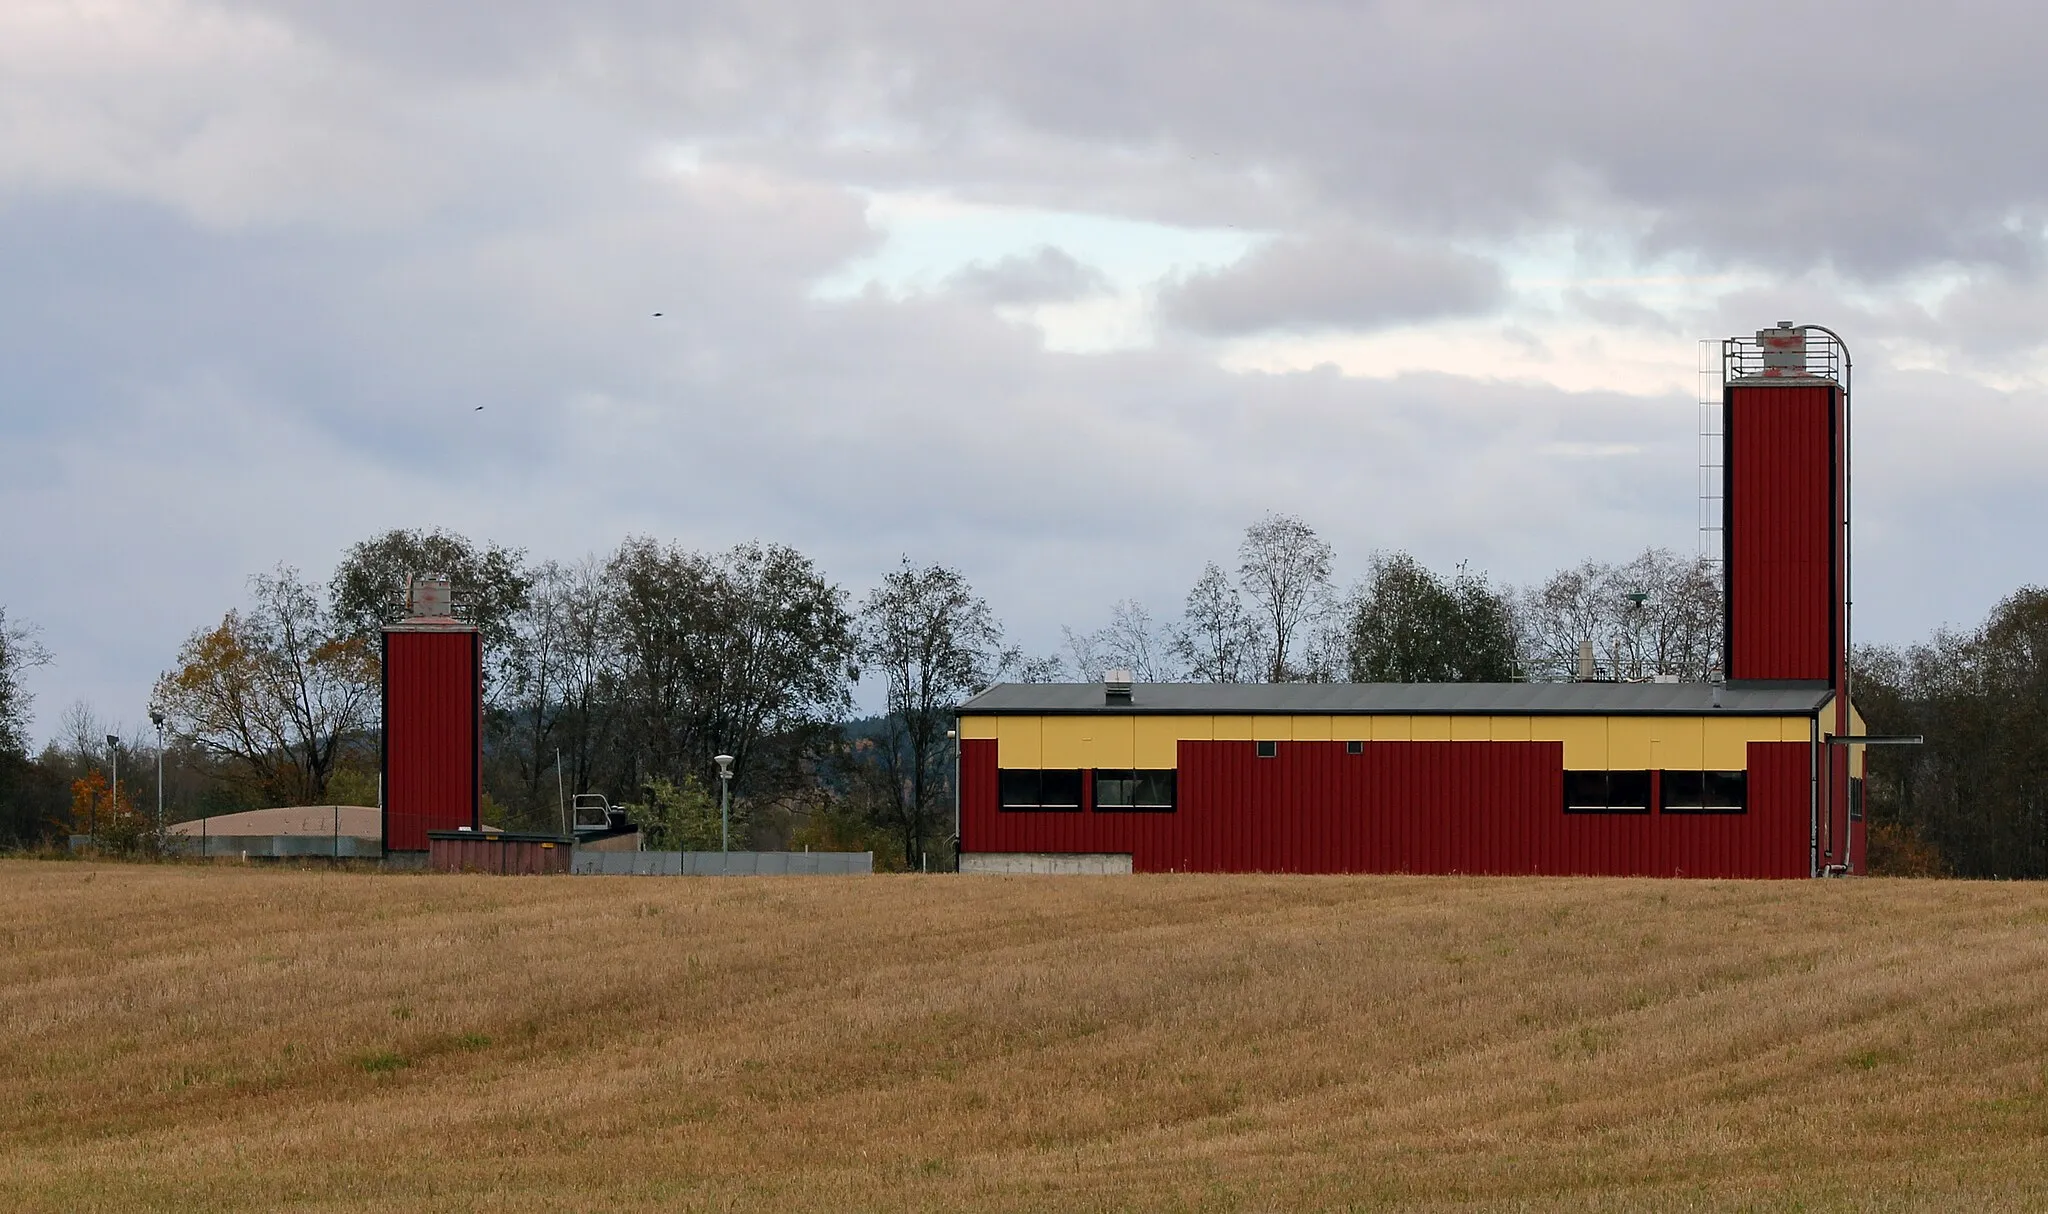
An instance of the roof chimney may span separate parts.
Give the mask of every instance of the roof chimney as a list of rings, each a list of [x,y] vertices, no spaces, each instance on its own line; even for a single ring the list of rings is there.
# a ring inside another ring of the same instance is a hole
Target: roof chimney
[[[1128,705],[1132,703],[1132,673],[1125,669],[1114,669],[1105,672],[1105,705]]]

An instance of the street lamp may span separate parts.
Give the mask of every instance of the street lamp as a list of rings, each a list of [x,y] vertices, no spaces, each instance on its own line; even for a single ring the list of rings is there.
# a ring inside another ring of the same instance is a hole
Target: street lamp
[[[157,731],[158,743],[156,758],[157,766],[156,793],[156,830],[160,840],[164,829],[163,776],[164,730],[166,716],[159,706],[152,705],[149,710],[149,716]]]
[[[106,739],[109,749],[111,760],[110,816],[117,815],[119,810],[118,793],[118,761],[120,738],[116,735],[107,735]]]
[[[721,783],[721,854],[729,852],[729,788],[732,775],[733,755],[721,754],[713,757],[719,768],[719,776]]]
[[[960,871],[961,831],[960,750],[958,729],[947,729],[946,736],[953,751],[952,792],[955,827],[952,840],[955,850],[956,872]]]

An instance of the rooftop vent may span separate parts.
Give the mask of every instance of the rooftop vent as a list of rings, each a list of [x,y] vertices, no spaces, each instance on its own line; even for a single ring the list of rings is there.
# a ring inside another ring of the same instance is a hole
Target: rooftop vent
[[[452,584],[447,578],[415,577],[410,582],[407,605],[409,617],[419,619],[443,619],[452,618]]]
[[[1120,704],[1127,705],[1132,702],[1132,674],[1129,670],[1117,669],[1106,672],[1104,685],[1105,689],[1105,703],[1112,705]]]

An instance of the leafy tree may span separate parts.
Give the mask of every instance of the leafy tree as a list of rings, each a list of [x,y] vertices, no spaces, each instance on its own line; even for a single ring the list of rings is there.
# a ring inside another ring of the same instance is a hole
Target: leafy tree
[[[1512,680],[1516,672],[1516,629],[1508,597],[1492,588],[1483,577],[1461,569],[1453,580],[1442,579],[1405,553],[1374,554],[1367,580],[1354,599],[1349,632],[1348,663],[1350,677],[1357,682],[1483,682]]]
[[[1182,622],[1172,633],[1169,644],[1171,653],[1184,665],[1187,677],[1194,682],[1235,683],[1256,679],[1258,641],[1253,622],[1244,609],[1242,596],[1221,568],[1211,562],[1186,598]]]
[[[481,547],[455,532],[396,529],[350,546],[329,582],[333,616],[339,631],[374,643],[383,626],[403,617],[410,580],[416,576],[445,576],[451,581],[456,615],[476,625],[487,654],[502,654],[513,637],[515,617],[524,605],[534,577],[524,566],[524,552],[492,544]]]
[[[280,565],[272,574],[252,577],[252,604],[247,611],[230,611],[216,628],[196,630],[181,649],[176,668],[159,678],[154,695],[177,732],[222,759],[273,803],[320,804],[345,747],[371,724],[377,685],[377,658],[370,641],[323,607],[317,587],[301,580],[296,571]]]
[[[1925,642],[1903,648],[1860,648],[1853,661],[1853,697],[1874,733],[1923,734],[1924,746],[1872,748],[1867,758],[1869,816],[1872,830],[1891,825],[1932,844],[1955,875],[1969,877],[2048,877],[2048,709],[2048,589],[2027,586],[2000,602],[1981,626],[1968,632],[1942,630]]]
[[[1330,606],[1332,549],[1307,523],[1292,515],[1271,515],[1247,528],[1239,549],[1239,577],[1242,593],[1258,626],[1261,663],[1266,680],[1276,683],[1299,679],[1307,674],[1307,664],[1297,660],[1295,651],[1304,629],[1313,625]]]
[[[860,618],[860,652],[863,662],[885,679],[887,709],[880,744],[874,748],[877,768],[886,778],[887,795],[877,807],[902,840],[906,865],[915,866],[947,809],[942,800],[951,791],[946,771],[952,753],[944,736],[960,703],[989,685],[1017,656],[1004,650],[1000,625],[960,572],[941,565],[915,566],[906,558],[865,601]]]
[[[639,783],[654,776],[711,778],[715,753],[735,756],[735,785],[764,798],[799,778],[806,758],[824,745],[832,725],[849,709],[854,637],[842,590],[828,582],[806,556],[782,545],[743,544],[714,557],[632,537],[613,556],[605,571],[619,691],[631,730],[627,737]]]
[[[693,774],[678,782],[657,776],[644,784],[642,800],[623,806],[631,820],[640,827],[648,847],[653,850],[720,851],[722,823],[718,797],[709,793]],[[745,850],[751,821],[747,804],[736,800],[730,804],[729,834],[733,850]]]

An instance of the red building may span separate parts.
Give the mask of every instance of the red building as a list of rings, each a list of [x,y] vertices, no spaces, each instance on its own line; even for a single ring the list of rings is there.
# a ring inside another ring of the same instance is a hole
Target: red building
[[[413,583],[408,618],[383,630],[383,715],[382,728],[383,838],[385,852],[428,852],[428,832],[480,827],[482,693],[480,641],[475,626],[453,618],[447,582],[422,580]]]
[[[960,846],[963,868],[986,871],[1184,871],[1369,872],[1801,877],[1855,869],[1864,851],[1853,789],[1863,749],[1831,741],[1864,732],[1847,699],[1846,363],[1836,342],[1809,354],[1805,330],[1786,326],[1725,344],[1722,409],[1727,682],[1309,685],[997,685],[960,709]]]

